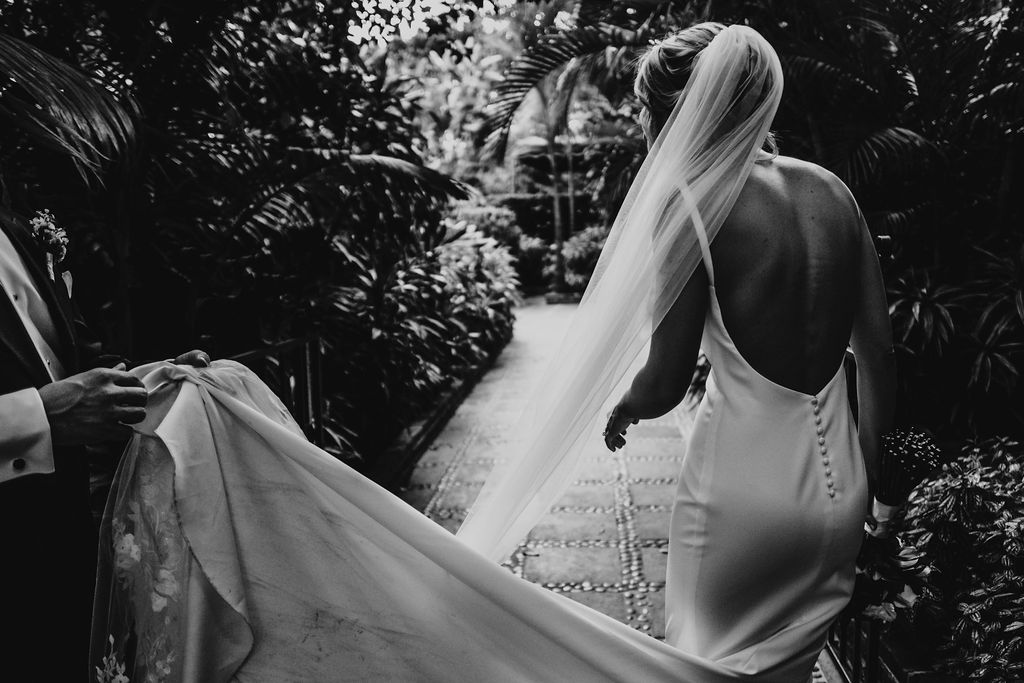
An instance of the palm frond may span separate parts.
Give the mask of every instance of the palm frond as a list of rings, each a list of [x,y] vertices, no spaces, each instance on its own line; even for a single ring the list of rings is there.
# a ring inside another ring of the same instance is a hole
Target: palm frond
[[[248,203],[236,214],[229,227],[231,233],[246,236],[258,245],[265,236],[291,226],[310,226],[315,224],[318,207],[340,206],[340,202],[360,185],[391,185],[411,201],[417,196],[465,199],[469,197],[469,189],[458,181],[431,169],[397,158],[376,154],[348,154],[331,150],[292,149],[289,166],[293,169],[288,178],[266,182],[253,193]],[[249,159],[253,175],[258,177],[266,169],[260,169],[258,159]],[[246,155],[239,155],[239,162],[245,164]]]
[[[920,222],[920,215],[928,210],[929,203],[923,202],[907,207],[866,213],[866,218],[876,234],[899,235],[904,233],[914,224]]]
[[[570,62],[588,56],[608,55],[618,67],[622,62],[621,52],[614,50],[608,53],[608,48],[636,48],[646,43],[646,34],[606,24],[595,26],[583,26],[567,31],[546,34],[516,57],[506,72],[504,81],[497,86],[493,100],[489,105],[482,132],[486,137],[488,150],[498,158],[503,158],[506,149],[508,132],[515,114],[531,91],[546,80],[563,71]],[[597,67],[592,61],[587,68],[592,73]]]
[[[843,163],[840,174],[855,186],[877,181],[884,175],[892,174],[899,175],[928,161],[937,151],[935,144],[916,131],[900,126],[890,126],[870,133],[857,143]]]
[[[135,133],[130,104],[126,106],[118,102],[114,96],[73,67],[25,42],[7,35],[0,34],[0,77],[4,82],[0,95],[0,113],[11,125],[24,131],[34,142],[68,155],[85,177],[134,141]]]
[[[410,183],[422,190],[432,191],[453,199],[469,199],[470,191],[466,185],[451,177],[427,167],[394,157],[378,154],[353,154],[348,157],[348,161],[358,176],[366,172],[380,174],[391,181]]]
[[[820,54],[788,54],[781,57],[786,84],[792,84],[817,99],[824,98],[824,102],[831,106],[835,106],[857,100],[876,100],[880,94],[878,88],[853,71],[846,65],[828,55]]]

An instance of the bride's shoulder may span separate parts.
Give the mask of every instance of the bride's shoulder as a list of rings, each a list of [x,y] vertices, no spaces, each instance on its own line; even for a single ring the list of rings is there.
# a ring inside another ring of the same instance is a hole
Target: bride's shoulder
[[[846,187],[840,178],[831,171],[815,163],[794,157],[779,155],[772,159],[771,165],[794,180],[813,183],[822,183],[842,187]]]
[[[775,173],[779,174],[781,182],[788,194],[793,198],[799,198],[805,201],[836,203],[853,206],[853,195],[844,182],[833,172],[815,163],[793,157],[779,155],[774,157],[770,165]]]

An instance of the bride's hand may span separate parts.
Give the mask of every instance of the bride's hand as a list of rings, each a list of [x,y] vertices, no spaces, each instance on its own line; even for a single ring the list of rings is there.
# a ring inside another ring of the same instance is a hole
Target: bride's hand
[[[639,422],[639,418],[632,417],[624,413],[620,403],[609,413],[608,420],[603,434],[606,446],[611,452],[623,447],[626,443],[624,436],[629,426]]]

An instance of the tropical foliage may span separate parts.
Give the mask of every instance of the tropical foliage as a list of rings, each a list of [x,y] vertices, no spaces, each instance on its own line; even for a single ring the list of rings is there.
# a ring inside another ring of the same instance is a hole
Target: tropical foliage
[[[1024,430],[1024,386],[1019,380],[1024,361],[1024,214],[1013,190],[1022,186],[1021,153],[1024,137],[1024,8],[1019,3],[900,0],[893,2],[838,0],[796,4],[779,0],[724,0],[650,3],[576,2],[569,26],[549,28],[516,57],[496,91],[485,129],[491,145],[500,152],[526,95],[546,83],[557,82],[562,98],[552,104],[556,120],[570,110],[573,94],[590,87],[605,98],[603,116],[583,116],[584,128],[612,145],[601,145],[589,187],[613,217],[627,184],[647,150],[634,123],[637,104],[630,94],[632,61],[654,38],[703,20],[750,24],[762,32],[779,52],[786,76],[786,94],[775,124],[784,153],[815,161],[837,173],[852,189],[884,251],[899,358],[902,422],[927,424],[946,438],[966,434],[1021,434]]]
[[[928,587],[914,606],[912,620],[913,640],[920,651],[940,653],[938,666],[960,680],[1002,682],[1019,681],[1024,673],[1024,485],[1024,451],[1018,443],[1001,439],[966,448],[963,454],[913,493],[907,511],[903,539],[907,544],[906,553],[923,555],[935,570],[928,575]]]
[[[577,292],[582,294],[588,286],[609,231],[606,226],[600,225],[586,228],[578,232],[563,243],[562,252],[565,271],[564,279],[569,291]],[[549,278],[554,278],[555,262],[554,256],[549,256],[545,271]]]
[[[71,232],[77,299],[113,349],[138,360],[165,357],[200,343],[218,357],[294,337],[321,336],[326,350],[325,389],[330,398],[329,446],[338,454],[371,456],[443,388],[503,345],[510,333],[513,280],[501,249],[489,241],[464,236],[442,219],[449,199],[466,197],[466,187],[421,163],[426,142],[416,122],[421,106],[409,83],[391,75],[384,60],[366,60],[348,36],[351,9],[304,0],[270,0],[259,2],[182,3],[32,0],[10,4],[0,17],[0,70],[13,85],[0,97],[0,115],[17,124],[0,131],[0,164],[8,201],[23,214],[48,207]],[[56,93],[40,84],[61,84]]]

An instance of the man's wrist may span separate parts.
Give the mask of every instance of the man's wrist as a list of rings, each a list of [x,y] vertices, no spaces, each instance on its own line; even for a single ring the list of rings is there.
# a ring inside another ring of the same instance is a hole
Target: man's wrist
[[[40,392],[34,388],[28,388],[0,396],[0,481],[36,473],[52,473],[54,469],[53,447],[50,426]]]

